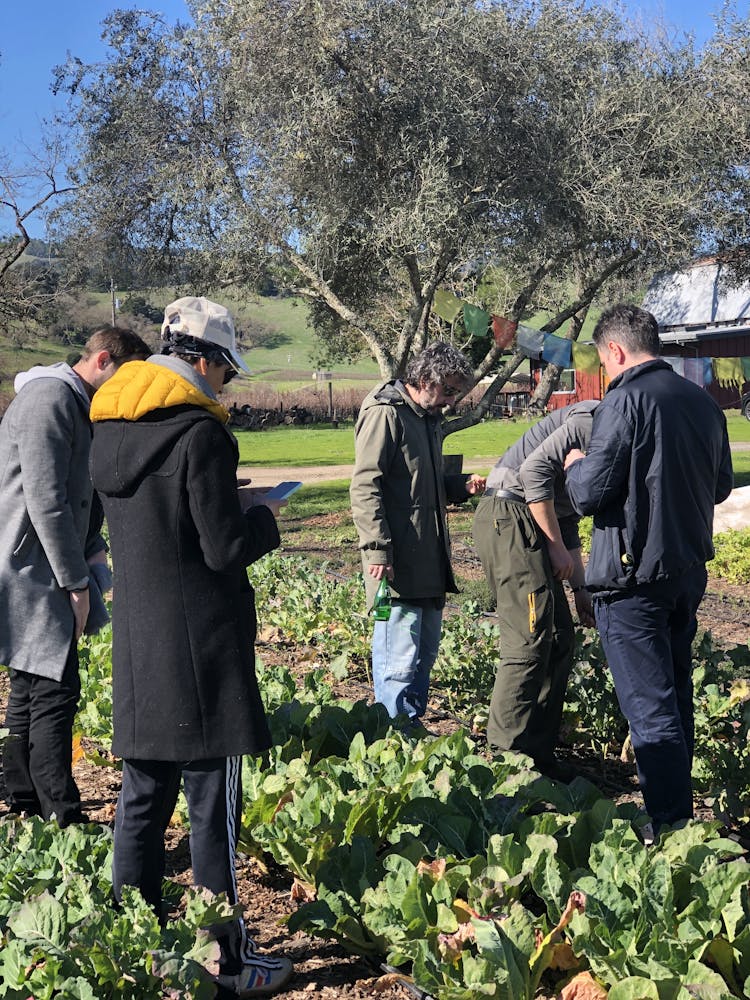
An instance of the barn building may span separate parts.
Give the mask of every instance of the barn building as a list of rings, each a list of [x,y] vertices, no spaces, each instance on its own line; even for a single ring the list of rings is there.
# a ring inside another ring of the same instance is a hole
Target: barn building
[[[678,271],[664,272],[654,277],[643,300],[643,306],[654,314],[659,324],[662,356],[684,358],[750,358],[750,280],[743,281],[733,278],[727,264],[716,258],[708,258],[696,262]],[[602,398],[607,382],[603,369],[594,375],[567,369],[561,375],[559,388],[550,398],[549,409],[556,409],[578,400]],[[742,393],[750,390],[750,384],[725,386],[713,381],[707,388],[722,408],[739,407]],[[536,379],[542,366],[537,361],[534,365]]]

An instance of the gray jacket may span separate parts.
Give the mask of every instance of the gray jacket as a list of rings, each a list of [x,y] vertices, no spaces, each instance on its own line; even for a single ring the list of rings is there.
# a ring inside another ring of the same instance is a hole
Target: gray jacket
[[[78,375],[65,363],[44,367],[38,366],[16,378],[17,393],[0,424],[0,507],[3,513],[0,528],[0,663],[15,669],[56,680],[61,679],[74,632],[74,619],[68,591],[86,585],[90,574],[86,558],[105,547],[100,535],[88,537],[92,497],[88,465],[91,436],[88,398]]]
[[[578,531],[579,516],[575,510],[566,489],[563,464],[567,453],[572,447],[586,451],[590,442],[594,411],[599,403],[598,399],[578,402],[554,411],[527,431],[520,439],[505,452],[492,469],[487,480],[487,487],[506,490],[516,493],[530,503],[553,500],[556,514],[565,546],[570,550],[580,547]]]

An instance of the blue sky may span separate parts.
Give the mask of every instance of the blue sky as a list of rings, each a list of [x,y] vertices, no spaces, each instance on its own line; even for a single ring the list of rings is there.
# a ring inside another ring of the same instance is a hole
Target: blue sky
[[[100,23],[115,6],[136,6],[128,0],[59,0],[5,0],[0,37],[0,152],[16,163],[23,157],[24,145],[33,149],[38,144],[41,122],[63,106],[63,98],[53,98],[50,89],[52,66],[65,62],[67,53],[77,56],[85,62],[99,59],[104,52],[100,37]],[[712,13],[720,9],[722,0],[626,0],[623,7],[646,24],[658,19],[680,30],[694,33],[699,44],[705,41],[713,31]],[[187,20],[188,12],[184,0],[146,0],[140,7],[161,12],[168,21]],[[746,14],[750,0],[735,0],[737,9]],[[35,224],[30,227],[33,236],[43,236],[42,226]],[[6,227],[0,214],[0,231]]]

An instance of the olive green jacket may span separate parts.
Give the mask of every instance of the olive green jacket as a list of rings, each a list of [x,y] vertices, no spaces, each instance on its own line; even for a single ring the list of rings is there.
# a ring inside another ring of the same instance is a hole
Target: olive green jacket
[[[450,542],[445,513],[447,502],[461,502],[468,499],[465,475],[445,475],[443,471],[441,418],[432,416],[412,401],[401,381],[393,380],[377,386],[364,400],[355,429],[355,463],[350,491],[353,519],[358,531],[369,607],[378,584],[366,571],[371,564],[393,564],[395,576],[390,586],[393,596],[405,600],[444,599],[445,593],[457,591],[451,565]]]

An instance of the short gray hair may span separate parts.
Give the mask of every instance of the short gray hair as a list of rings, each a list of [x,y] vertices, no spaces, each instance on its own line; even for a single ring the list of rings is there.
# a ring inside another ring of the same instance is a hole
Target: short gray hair
[[[628,351],[635,354],[645,354],[658,357],[660,350],[657,321],[651,313],[639,307],[628,304],[617,304],[604,311],[601,315],[593,331],[592,339],[597,347],[602,347],[610,340],[620,344]]]
[[[431,384],[458,383],[457,387],[465,388],[473,379],[473,367],[468,358],[452,345],[444,341],[435,341],[408,362],[404,378],[404,382],[416,388]]]

